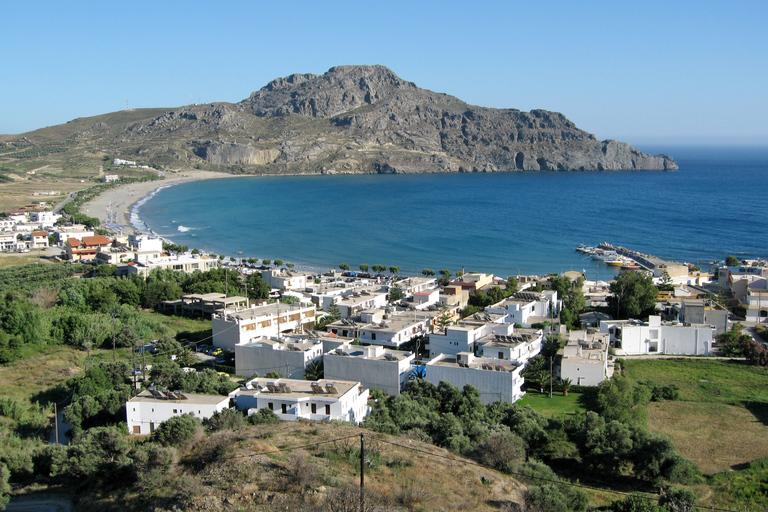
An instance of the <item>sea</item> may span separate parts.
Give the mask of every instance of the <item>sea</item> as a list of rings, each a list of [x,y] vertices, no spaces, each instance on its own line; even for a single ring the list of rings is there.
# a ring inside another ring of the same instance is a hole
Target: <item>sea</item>
[[[571,271],[585,271],[589,279],[611,278],[617,270],[575,252],[575,246],[607,242],[670,260],[698,264],[704,269],[730,255],[745,258],[768,258],[768,147],[638,146],[640,150],[652,154],[667,153],[675,158],[680,168],[673,172],[518,172],[492,173],[244,177],[189,182],[159,189],[136,205],[132,217],[136,229],[153,232],[171,242],[230,257],[281,259],[302,268],[336,268],[344,262],[356,270],[360,264],[398,266],[405,275],[418,275],[424,268],[487,272],[502,276]]]

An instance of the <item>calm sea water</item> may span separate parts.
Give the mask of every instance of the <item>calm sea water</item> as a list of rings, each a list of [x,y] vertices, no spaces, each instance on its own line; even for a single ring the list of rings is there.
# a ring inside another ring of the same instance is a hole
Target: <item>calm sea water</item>
[[[729,254],[745,257],[767,257],[768,209],[765,192],[768,188],[768,148],[640,147],[644,152],[673,154],[681,169],[676,172],[526,172],[483,174],[371,175],[293,177],[250,177],[192,182],[162,189],[136,208],[135,214],[158,235],[177,243],[219,254],[283,260],[306,266],[333,267],[346,262],[354,269],[363,263],[401,266],[403,273],[418,273],[422,268],[483,271],[505,276],[520,273],[544,273],[586,269],[592,279],[597,265],[573,249],[580,244],[593,245],[605,241],[669,259],[694,263],[721,260]],[[609,277],[614,271],[601,265],[599,275]]]

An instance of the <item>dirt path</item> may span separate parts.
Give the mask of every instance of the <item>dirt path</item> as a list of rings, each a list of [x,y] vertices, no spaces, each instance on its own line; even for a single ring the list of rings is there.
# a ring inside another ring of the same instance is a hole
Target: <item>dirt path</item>
[[[72,512],[72,500],[64,496],[39,494],[31,494],[29,495],[11,497],[10,501],[6,506],[6,512]]]

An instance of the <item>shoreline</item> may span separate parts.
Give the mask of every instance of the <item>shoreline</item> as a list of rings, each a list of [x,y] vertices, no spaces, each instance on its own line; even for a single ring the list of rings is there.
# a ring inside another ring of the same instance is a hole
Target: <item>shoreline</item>
[[[226,173],[211,171],[189,170],[187,171],[177,171],[172,174],[165,172],[165,179],[143,182],[125,184],[100,194],[81,206],[80,211],[88,216],[97,218],[107,225],[116,227],[112,230],[119,230],[126,234],[133,234],[138,232],[131,221],[134,209],[141,201],[147,199],[159,190],[165,188],[188,182],[212,179],[234,178],[239,176]],[[107,216],[116,214],[116,222],[110,222]]]

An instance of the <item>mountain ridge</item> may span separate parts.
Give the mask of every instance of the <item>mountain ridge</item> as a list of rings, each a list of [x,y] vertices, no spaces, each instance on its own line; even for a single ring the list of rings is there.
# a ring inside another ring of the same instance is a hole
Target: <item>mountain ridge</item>
[[[193,166],[228,170],[236,173],[296,174],[539,171],[677,170],[677,165],[669,155],[649,156],[625,143],[611,140],[599,141],[591,134],[578,128],[561,113],[537,109],[527,112],[470,105],[455,97],[422,89],[383,66],[335,66],[323,74],[295,74],[275,79],[240,102],[196,104],[165,110],[142,119],[139,110],[122,122],[118,113],[83,119],[23,134],[31,142],[56,139],[70,149],[99,151],[158,166]]]

